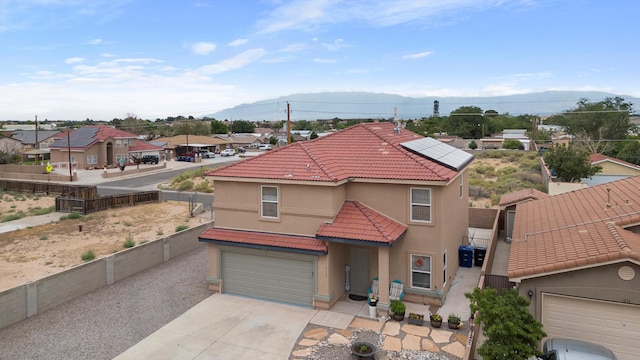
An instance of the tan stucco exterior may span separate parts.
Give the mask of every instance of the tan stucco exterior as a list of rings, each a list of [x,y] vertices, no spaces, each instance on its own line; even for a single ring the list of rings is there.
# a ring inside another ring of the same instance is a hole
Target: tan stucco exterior
[[[640,174],[640,169],[631,167],[627,165],[616,163],[612,161],[601,161],[596,164],[603,169],[597,174],[602,175],[628,175],[632,176]]]
[[[125,162],[129,162],[129,145],[116,147],[116,139],[108,138],[103,141],[98,142],[84,149],[73,148],[72,142],[71,155],[78,168],[96,167],[100,168],[109,165],[117,165],[118,158],[124,158]],[[52,163],[65,163],[69,162],[69,155],[68,148],[50,148],[50,158]],[[97,156],[97,162],[94,164],[88,164],[89,156]],[[129,139],[121,139],[123,142]]]
[[[333,220],[346,200],[354,200],[408,227],[405,236],[390,247],[355,245],[336,242],[327,242],[329,254],[317,256],[316,285],[314,304],[315,308],[329,308],[345,291],[345,266],[349,264],[351,248],[365,248],[370,250],[369,280],[379,276],[380,289],[388,288],[389,282],[395,279],[403,281],[405,294],[404,300],[430,304],[441,305],[458,266],[457,250],[468,230],[468,176],[465,170],[449,183],[405,182],[388,183],[357,180],[336,184],[328,183],[309,183],[273,182],[245,179],[238,181],[223,179],[215,179],[216,198],[213,205],[216,218],[216,227],[221,228],[309,236],[314,236],[322,224]],[[411,187],[431,188],[432,221],[428,222],[411,222],[410,195]],[[411,288],[410,254],[431,256],[431,290]],[[278,186],[279,216],[274,219],[261,218],[261,189],[263,185]],[[209,243],[209,281],[211,289],[219,291],[219,284],[224,280],[219,278],[219,247]],[[388,303],[388,294],[381,291],[379,304],[383,309]],[[447,279],[443,278],[443,259],[445,251],[447,255]],[[460,197],[460,176],[462,180],[463,193]]]

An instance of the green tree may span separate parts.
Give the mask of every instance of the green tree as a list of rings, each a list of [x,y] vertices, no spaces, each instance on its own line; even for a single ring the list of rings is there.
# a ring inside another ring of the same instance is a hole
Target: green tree
[[[229,130],[227,125],[223,122],[218,120],[213,119],[212,121],[211,119],[211,134],[227,134]]]
[[[483,333],[486,339],[478,349],[478,353],[485,359],[490,360],[506,359],[513,360],[525,360],[539,353],[538,348],[538,341],[547,335],[543,330],[540,322],[536,321],[532,314],[528,311],[529,301],[518,294],[516,289],[506,289],[502,296],[498,296],[496,289],[486,288],[482,290],[475,288],[473,292],[464,294],[470,301],[470,308],[472,313],[479,312],[478,317],[474,320],[481,324]]]
[[[519,149],[519,148],[524,145],[518,140],[516,139],[508,139],[503,142],[502,147],[505,149],[509,149],[514,150]]]
[[[318,135],[315,131],[310,134],[310,138],[311,140],[314,139],[318,138]]]
[[[474,150],[478,148],[478,147],[477,143],[473,140],[468,144],[468,147],[472,150]]]
[[[630,121],[630,115],[633,111],[631,103],[625,102],[624,98],[620,97],[609,97],[599,102],[589,102],[588,99],[580,99],[577,104],[577,107],[564,113],[562,118],[555,119],[562,125],[566,125],[568,132],[576,137],[576,141],[583,142],[587,147],[591,153],[603,153],[609,148],[612,140],[616,140],[625,139],[633,125]]]
[[[253,122],[245,120],[236,120],[231,123],[230,128],[231,132],[236,133],[253,133],[255,129],[255,125]]]
[[[482,109],[476,106],[463,106],[451,112],[446,121],[445,122],[445,128],[447,133],[451,135],[456,135],[465,138],[479,139],[482,135],[482,127],[485,123]]]
[[[173,125],[173,135],[182,135],[186,134],[193,135],[205,135],[205,136],[210,134],[211,126],[209,122],[199,120],[195,120],[183,119],[183,120]]]
[[[293,123],[292,130],[311,130],[312,128],[312,126],[310,122],[306,120],[299,120]]]
[[[549,169],[555,172],[557,177],[563,181],[570,182],[577,182],[584,178],[589,178],[601,171],[601,167],[597,165],[592,165],[589,160],[589,152],[578,148],[572,145],[566,146],[557,146],[545,151],[543,155]]]
[[[625,143],[617,154],[616,156],[618,159],[626,161],[633,164],[640,165],[640,141],[636,139],[625,142]]]

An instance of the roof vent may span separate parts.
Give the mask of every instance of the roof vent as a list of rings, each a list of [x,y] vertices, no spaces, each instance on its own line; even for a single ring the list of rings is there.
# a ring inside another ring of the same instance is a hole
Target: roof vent
[[[306,163],[306,170],[309,171],[310,171],[311,167],[312,166],[308,163],[307,165]]]

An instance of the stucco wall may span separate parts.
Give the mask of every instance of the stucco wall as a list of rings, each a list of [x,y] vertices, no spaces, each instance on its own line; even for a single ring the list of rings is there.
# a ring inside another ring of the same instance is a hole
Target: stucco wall
[[[542,315],[541,296],[543,292],[601,300],[627,303],[640,305],[640,266],[629,262],[621,262],[602,266],[524,280],[518,286],[519,294],[528,299],[528,290],[534,291],[529,309],[531,313],[535,315],[536,319],[540,320]],[[622,266],[628,266],[635,270],[635,279],[627,281],[623,280],[618,276],[618,269]]]
[[[640,170],[633,169],[627,166],[625,166],[608,161],[604,161],[597,164],[603,168],[598,174],[607,175],[640,175]]]

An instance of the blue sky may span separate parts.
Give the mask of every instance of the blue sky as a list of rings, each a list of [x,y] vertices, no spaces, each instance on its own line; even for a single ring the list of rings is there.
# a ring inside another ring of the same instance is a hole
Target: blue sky
[[[129,112],[147,120],[180,115],[200,116],[237,105],[297,93],[329,91],[367,91],[412,96],[491,96],[554,90],[597,90],[640,98],[640,52],[636,22],[640,7],[638,0],[314,0],[0,0],[0,120],[32,120],[36,114],[40,119],[107,120],[126,117]]]

